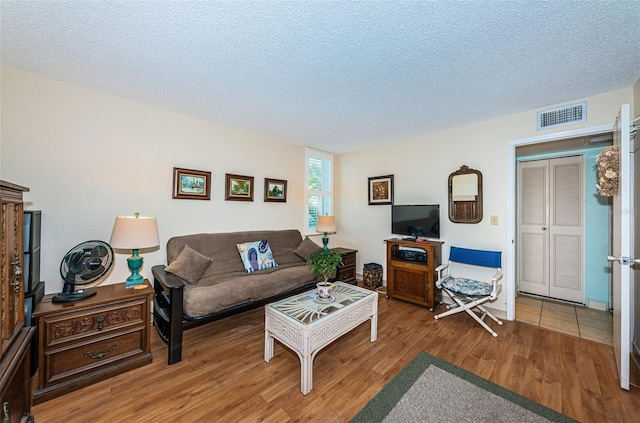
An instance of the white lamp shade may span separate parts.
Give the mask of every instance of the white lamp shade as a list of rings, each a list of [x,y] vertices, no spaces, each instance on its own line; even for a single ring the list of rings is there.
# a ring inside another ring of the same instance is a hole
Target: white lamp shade
[[[325,233],[329,233],[336,232],[336,225],[335,216],[319,216],[316,228],[316,232]]]
[[[139,249],[155,247],[159,245],[159,238],[157,224],[157,219],[154,217],[117,216],[114,225],[110,240],[110,244],[112,248],[123,249]]]

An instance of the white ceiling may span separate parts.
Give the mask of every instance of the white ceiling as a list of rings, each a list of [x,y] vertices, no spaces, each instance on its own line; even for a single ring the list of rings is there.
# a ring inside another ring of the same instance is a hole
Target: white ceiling
[[[640,0],[593,1],[589,0],[433,1],[38,1],[1,0],[1,64],[156,106],[269,135],[283,140],[335,152],[347,152],[630,87],[640,78]]]

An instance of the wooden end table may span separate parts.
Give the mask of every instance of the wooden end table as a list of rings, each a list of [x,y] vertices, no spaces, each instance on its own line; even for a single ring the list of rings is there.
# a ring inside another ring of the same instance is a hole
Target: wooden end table
[[[340,252],[343,261],[342,265],[338,267],[336,274],[334,278],[329,280],[332,282],[340,281],[349,283],[353,285],[357,285],[356,271],[356,267],[357,255],[358,250],[350,249],[341,247],[331,248],[334,250]]]
[[[46,295],[38,305],[33,315],[37,321],[39,336],[38,354],[39,358],[39,376],[33,402],[37,404],[152,362],[150,343],[150,304],[153,290],[146,279],[144,289],[125,288],[125,283],[99,286],[96,295],[76,302],[58,303],[51,303],[52,294]]]

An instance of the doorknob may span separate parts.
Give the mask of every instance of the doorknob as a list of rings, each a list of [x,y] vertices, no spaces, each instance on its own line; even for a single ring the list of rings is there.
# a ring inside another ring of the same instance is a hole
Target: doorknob
[[[543,226],[541,229],[543,230],[541,231],[547,231],[548,228]]]
[[[610,262],[618,262],[622,265],[630,265],[630,263],[636,263],[640,264],[640,259],[631,259],[628,257],[621,257],[623,256],[618,257],[612,256],[608,256],[607,259]]]

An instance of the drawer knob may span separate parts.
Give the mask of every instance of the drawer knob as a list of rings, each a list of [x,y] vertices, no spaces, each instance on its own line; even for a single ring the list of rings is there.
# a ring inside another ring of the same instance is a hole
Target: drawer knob
[[[105,319],[105,317],[103,316],[99,316],[95,318],[98,323],[98,329],[100,332],[103,328],[103,322]]]
[[[94,359],[100,359],[104,357],[114,350],[116,348],[116,344],[113,344],[109,346],[109,347],[106,352],[99,353],[95,355],[90,352],[85,352],[83,356],[89,358]]]

